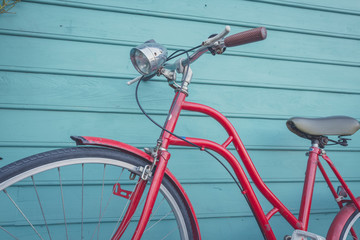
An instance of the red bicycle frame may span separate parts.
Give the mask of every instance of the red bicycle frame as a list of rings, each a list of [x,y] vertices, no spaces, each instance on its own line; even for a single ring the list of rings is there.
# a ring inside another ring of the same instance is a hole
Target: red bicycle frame
[[[165,173],[170,176],[179,188],[183,195],[195,220],[194,224],[197,229],[199,234],[199,228],[193,208],[185,192],[179,183],[166,167],[171,154],[167,152],[169,146],[173,145],[194,147],[189,142],[198,145],[203,149],[207,148],[216,152],[226,159],[231,166],[242,188],[242,192],[252,210],[265,239],[276,239],[271,227],[269,221],[273,215],[279,212],[289,223],[293,228],[306,231],[308,227],[311,206],[316,173],[318,167],[324,178],[339,207],[343,208],[345,202],[352,202],[356,208],[360,211],[360,203],[356,199],[328,156],[326,155],[324,150],[319,148],[315,144],[310,148],[300,208],[299,216],[297,219],[271,191],[265,184],[261,178],[235,129],[227,118],[216,110],[205,105],[185,101],[186,94],[179,91],[174,98],[168,120],[165,127],[169,132],[164,132],[161,138],[162,143],[157,161],[157,166],[149,191],[141,217],[134,235],[132,239],[136,240],[140,239],[144,231],[152,211],[161,183],[163,177]],[[205,114],[213,118],[221,124],[229,136],[222,145],[209,140],[189,137],[185,138],[188,142],[182,140],[169,133],[173,132],[182,110],[192,111]],[[150,161],[155,161],[150,156],[138,149],[126,144],[112,140],[93,137],[72,137],[80,145],[98,145],[122,149],[133,153]],[[131,195],[130,200],[130,204],[123,220],[112,239],[115,240],[120,239],[137,207],[144,190],[147,180],[140,179],[137,186]],[[273,205],[273,209],[265,214],[243,169],[236,157],[227,149],[230,143],[233,143],[250,177],[263,196]],[[319,160],[320,155],[328,164],[344,189],[349,196],[351,200],[343,200],[338,194],[331,182],[324,168]],[[340,222],[347,218],[351,209],[349,208],[336,217],[333,223]],[[196,239],[202,239],[200,235],[196,235]],[[353,236],[356,237],[355,231],[351,230]],[[329,232],[328,237],[334,234]]]
[[[200,104],[185,101],[186,95],[182,92],[177,92],[174,99],[172,109],[169,114],[170,118],[165,127],[168,131],[173,132],[181,112],[183,110],[198,112],[206,114],[213,118],[221,124],[227,132],[229,136],[223,144],[219,144],[205,139],[193,138],[187,137],[186,140],[199,146],[205,148],[212,150],[223,156],[233,169],[242,188],[242,192],[247,200],[263,234],[266,239],[276,239],[272,229],[269,223],[271,217],[278,212],[286,219],[293,228],[306,231],[308,227],[309,218],[313,192],[317,167],[320,169],[335,199],[340,199],[319,160],[320,154],[329,165],[359,211],[360,206],[343,179],[335,168],[328,156],[319,148],[315,146],[310,148],[305,179],[300,208],[299,218],[297,219],[270,190],[262,180],[240,138],[235,129],[226,117],[216,110],[210,107]],[[188,143],[174,136],[165,131],[162,137],[162,149],[157,168],[151,186],[149,195],[147,196],[146,205],[143,212],[135,235],[132,239],[139,239],[146,225],[151,212],[152,206],[167,165],[170,155],[166,150],[170,145],[187,146],[193,146]],[[233,143],[246,169],[254,183],[264,197],[272,204],[274,208],[266,214],[265,214],[245,173],[239,162],[236,158],[230,151],[225,148],[231,143]],[[339,208],[343,206],[342,201],[338,201]]]

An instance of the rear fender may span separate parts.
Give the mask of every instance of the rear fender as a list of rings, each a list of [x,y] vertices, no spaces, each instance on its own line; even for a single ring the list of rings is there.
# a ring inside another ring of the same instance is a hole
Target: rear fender
[[[77,145],[90,145],[106,147],[110,148],[123,150],[138,156],[147,160],[148,161],[153,162],[153,158],[141,150],[128,144],[113,140],[104,138],[84,136],[71,136],[71,139],[75,141]],[[165,172],[170,179],[171,179],[178,189],[178,192],[182,195],[182,199],[187,203],[188,209],[187,210],[190,216],[192,216],[191,220],[193,225],[197,229],[197,233],[194,232],[195,239],[201,239],[199,226],[198,223],[195,212],[191,203],[184,189],[180,183],[170,171],[168,168]]]
[[[354,212],[358,210],[356,208],[353,203],[349,203],[341,209],[335,217],[329,229],[326,239],[329,240],[339,240],[340,238],[341,233],[342,229],[346,226],[347,221]],[[360,197],[355,198],[359,204],[360,202]]]

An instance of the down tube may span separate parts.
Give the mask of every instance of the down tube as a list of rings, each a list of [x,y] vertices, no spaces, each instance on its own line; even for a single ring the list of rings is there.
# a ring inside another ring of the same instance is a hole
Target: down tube
[[[247,200],[249,205],[251,208],[263,234],[266,239],[276,239],[274,234],[261,206],[248,180],[244,171],[234,155],[230,153],[227,149],[220,145],[214,142],[208,140],[195,138],[188,138],[187,136],[186,140],[205,148],[210,149],[218,153],[226,159],[234,170],[235,173],[243,188],[242,192]],[[187,146],[193,146],[182,140],[172,136],[169,141],[170,145]]]

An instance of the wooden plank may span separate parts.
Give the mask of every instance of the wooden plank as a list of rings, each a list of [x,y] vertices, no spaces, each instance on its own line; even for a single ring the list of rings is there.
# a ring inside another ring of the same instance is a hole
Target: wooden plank
[[[14,66],[22,68],[22,71],[31,71],[38,68],[50,70],[54,73],[72,74],[88,74],[108,76],[124,76],[128,77],[130,73],[136,76],[135,71],[131,66],[128,56],[129,49],[123,48],[118,48],[119,52],[113,51],[111,46],[92,44],[87,44],[89,49],[79,43],[74,45],[70,42],[58,41],[36,40],[29,38],[22,39],[22,41],[27,40],[30,47],[20,47],[15,42],[20,39],[12,37],[6,37],[9,41],[8,47],[3,52],[9,57],[5,60],[1,61],[2,69],[8,69]],[[256,79],[255,85],[265,86],[274,84],[275,87],[295,88],[299,86],[311,89],[312,81],[318,89],[321,85],[325,89],[327,89],[326,85],[334,86],[328,82],[332,81],[340,87],[329,87],[329,91],[334,91],[338,88],[344,91],[350,91],[351,87],[356,80],[355,77],[360,69],[351,67],[345,68],[325,65],[303,64],[279,61],[252,59],[247,58],[243,59],[239,58],[224,56],[214,59],[210,56],[206,56],[200,61],[209,62],[209,66],[216,66],[223,71],[210,71],[206,68],[200,67],[201,62],[194,65],[194,70],[199,78],[204,80],[208,79],[212,82],[218,82],[220,77],[234,84],[234,77],[239,74],[241,83],[250,85]],[[231,65],[234,61],[243,67],[235,68]],[[339,78],[344,79],[344,86],[340,85]],[[95,47],[100,47],[96,52],[89,50]],[[94,58],[95,55],[103,55],[105,58]],[[35,56],[36,53],[38,58],[34,59],[26,56]],[[46,43],[47,49],[41,46]],[[48,60],[53,58],[53,62]],[[265,73],[270,73],[270,77]],[[17,57],[22,55],[26,57]],[[57,48],[58,44],[61,49]],[[120,58],[117,56],[125,56]]]
[[[232,180],[228,174],[215,159],[204,153],[197,150],[171,148],[172,157],[168,167],[173,174],[183,183],[189,184],[222,183],[232,184]],[[303,182],[307,159],[305,155],[307,145],[304,144],[304,150],[295,151],[263,150],[250,150],[249,153],[260,175],[266,183],[276,183],[280,184],[289,182],[294,183],[299,183]],[[344,152],[345,148],[335,151],[331,151],[332,147],[328,147],[330,152],[328,154],[331,158],[341,174],[348,182],[356,182],[360,180],[358,174],[353,169],[360,165],[357,159],[358,152]],[[38,148],[17,146],[19,147],[0,147],[0,156],[4,158],[0,163],[0,167],[25,157],[42,152],[49,151],[49,148]],[[335,176],[331,172],[326,163],[322,161],[331,179],[336,180]],[[319,172],[317,176],[317,182],[324,182],[323,178]],[[199,175],[199,169],[203,169],[203,166],[206,166],[206,171]],[[222,162],[226,162],[223,158],[219,157]],[[234,156],[238,157],[237,153],[233,152]],[[74,144],[69,144],[68,147],[76,145]]]
[[[30,144],[43,143],[46,147],[50,142],[53,146],[57,144],[71,143],[69,136],[74,135],[96,136],[114,139],[138,146],[144,147],[152,146],[156,141],[160,130],[149,121],[144,116],[135,114],[120,114],[108,113],[104,114],[52,111],[1,110],[1,123],[2,133],[0,140],[3,146],[17,144]],[[306,149],[309,144],[308,140],[300,138],[289,132],[285,125],[284,121],[265,119],[239,119],[232,120],[233,125],[237,128],[242,139],[245,145],[250,148],[263,149]],[[214,120],[207,118],[192,116],[184,116],[179,123],[175,132],[181,136],[187,136],[200,137],[223,143],[227,137],[226,133]],[[359,134],[353,136],[352,146],[356,148],[360,140]],[[162,122],[165,116],[154,116],[155,121]],[[141,132],[141,138],[136,134]]]
[[[28,36],[42,34],[49,34],[49,37],[57,39],[66,39],[66,36],[73,37],[73,40],[83,41],[85,36],[90,41],[127,45],[128,46],[136,45],[152,38],[170,47],[178,46],[188,48],[202,42],[210,33],[222,31],[223,27],[212,23],[196,22],[184,22],[178,19],[170,19],[164,22],[162,18],[150,16],[139,16],[131,20],[135,26],[140,26],[145,22],[152,25],[156,25],[157,29],[145,29],[141,31],[132,31],[132,26],[125,24],[121,24],[114,26],[114,23],[126,22],[131,15],[99,11],[89,11],[88,9],[68,8],[63,8],[60,15],[55,12],[58,6],[23,3],[24,13],[27,19],[25,27],[23,17],[20,22],[15,19],[10,26],[10,30],[16,30],[15,34],[10,31],[7,21],[3,21],[3,26],[0,22],[0,28],[4,28],[4,33],[21,35],[22,29],[26,29],[25,35]],[[358,39],[354,40],[341,38],[331,38],[313,35],[286,32],[270,29],[267,40],[263,42],[244,46],[240,48],[228,49],[227,53],[254,55],[265,57],[288,59],[298,61],[310,61],[359,66],[359,62],[356,56],[360,54],[360,48],[358,43]],[[38,10],[48,14],[50,21],[45,24],[41,22],[43,18],[35,14]],[[249,29],[241,26],[237,27],[232,28],[234,33]],[[165,30],[170,26],[178,30],[171,34],[166,34]],[[92,20],[94,22],[87,22],[91,27],[90,29],[84,25],[84,19]],[[41,29],[38,27],[34,30],[34,26],[41,26]],[[194,37],[193,32],[199,32]],[[3,41],[7,44],[6,37]],[[96,19],[102,19],[101,23]],[[76,49],[76,44],[72,46]],[[196,29],[202,29],[200,32]],[[40,44],[43,46],[49,44]]]
[[[204,184],[199,188],[198,184],[193,185],[184,185],[189,197],[194,200],[193,204],[200,222],[205,222],[209,220],[216,221],[220,221],[221,225],[226,223],[229,217],[233,219],[239,218],[250,222],[254,221],[250,210],[240,192],[236,190],[233,185],[225,184]],[[335,202],[330,197],[328,189],[322,184],[317,184],[312,209],[315,215],[311,218],[313,222],[320,214],[333,215],[338,211]],[[286,206],[293,212],[297,214],[301,195],[301,184],[292,184],[284,187],[270,184],[270,188],[274,189]],[[32,188],[23,187],[20,189],[12,189],[15,191],[9,191],[19,204],[28,216],[34,215],[38,209],[36,198]],[[75,193],[73,189],[77,186],[63,186],[64,199],[69,211],[68,219],[69,223],[75,223],[79,221],[79,205],[80,203],[79,192]],[[50,224],[61,221],[62,213],[60,208],[51,208],[45,204],[44,207],[50,215],[48,215],[48,220]],[[59,195],[59,189],[39,186],[38,191],[44,203],[48,197]],[[112,199],[105,221],[113,222],[115,218],[111,215],[117,213],[116,208],[116,202],[122,199]],[[101,185],[86,188],[86,196],[92,196],[93,199],[100,198]],[[6,221],[16,221],[16,224],[20,226],[27,223],[18,215],[11,215],[14,216]],[[87,213],[86,223],[88,224],[97,219],[98,210],[93,213]],[[283,221],[278,214],[270,222],[279,227],[279,222]],[[271,209],[270,205],[262,200],[263,207],[266,212]],[[239,224],[237,229],[243,231],[247,228],[243,224]],[[277,228],[277,233],[285,234],[284,229]],[[33,218],[34,224],[42,220]],[[104,197],[105,199],[109,198],[106,190]],[[138,213],[133,217],[137,219],[140,213]],[[311,228],[320,233],[318,228]],[[95,205],[90,207],[97,209],[95,200]],[[61,204],[60,197],[57,204]],[[2,223],[7,225],[3,218]],[[107,185],[105,189],[112,188]],[[205,235],[210,233],[206,230]],[[250,224],[256,226],[255,222]],[[329,217],[327,221],[332,221]],[[286,231],[290,230],[287,226]],[[224,226],[219,226],[220,229]]]
[[[239,217],[252,217],[252,213],[241,193],[234,184],[214,183],[205,183],[201,184],[184,184],[184,187],[193,203],[195,209],[199,218],[214,218],[226,216]],[[55,205],[62,205],[61,194],[57,173],[57,168],[48,172],[47,176],[55,175],[54,185],[48,185],[42,186],[40,181],[37,181],[37,188],[40,199],[43,199],[44,207],[50,212],[49,219],[50,224],[57,222],[59,217],[62,218],[62,209],[51,209]],[[298,214],[301,198],[301,193],[302,183],[290,183],[286,184],[270,183],[268,185],[278,197],[294,214]],[[40,210],[35,192],[30,181],[30,186],[16,186],[8,189],[8,193],[28,215],[35,215]],[[63,190],[64,202],[68,208],[69,214],[69,222],[75,222],[79,221],[79,211],[81,207],[81,179],[76,183],[67,184],[64,177]],[[312,212],[317,213],[333,213],[338,211],[338,207],[333,198],[325,183],[317,183],[315,187]],[[84,197],[93,197],[88,202],[87,207],[99,209],[101,199],[102,183],[101,178],[99,182],[84,185]],[[123,204],[124,199],[113,196],[111,204],[109,204],[110,210],[106,217],[110,219],[118,214],[116,202]],[[104,186],[103,199],[108,200],[112,194],[112,189],[115,179],[112,183],[108,181]],[[14,214],[6,219],[2,218],[1,222],[19,221],[19,225],[27,224],[21,215]],[[271,211],[272,206],[258,193],[258,197],[265,212]],[[90,211],[86,222],[90,222],[98,217],[98,211]],[[1,197],[1,202],[3,207],[9,200],[2,192]],[[39,224],[42,220],[40,215],[33,218],[34,223]],[[124,188],[130,190],[134,188],[134,181],[131,185],[123,184]],[[137,212],[134,218],[139,218],[141,212]],[[8,210],[16,212],[18,210],[14,207]],[[101,167],[97,172],[101,175],[103,170]],[[76,167],[81,173],[81,166]],[[66,168],[62,168],[62,172],[66,172]],[[36,174],[35,179],[39,177]],[[44,184],[50,184],[50,181]],[[360,190],[355,187],[354,190]]]
[[[248,218],[244,217],[240,218],[234,217],[229,218],[203,219],[199,219],[200,228],[208,230],[202,234],[202,237],[211,240],[215,240],[223,238],[230,239],[240,236],[245,237],[248,239],[261,239],[262,237],[261,233],[257,226],[256,221],[252,218]],[[317,226],[317,229],[310,228],[309,230],[320,234],[326,237],[327,228],[331,221],[334,217],[334,214],[316,214],[310,224]],[[285,234],[290,235],[293,231],[290,226],[279,217],[275,216],[271,221],[273,226],[274,224],[280,228],[275,229],[276,237],[279,239],[283,238]],[[32,235],[31,229],[23,229],[22,235],[27,236]],[[75,231],[81,226],[75,225],[71,225],[70,228],[75,228],[74,231]],[[6,239],[7,235],[2,231],[0,237]],[[105,224],[102,228],[106,230],[111,227]],[[46,236],[46,229],[41,229],[44,236]],[[57,228],[56,230],[63,233],[63,229]]]
[[[358,38],[360,33],[356,26],[359,21],[358,15],[348,15],[336,12],[328,11],[322,11],[306,8],[294,8],[293,6],[266,4],[254,1],[229,1],[225,4],[215,1],[198,1],[194,3],[190,1],[183,1],[175,5],[168,4],[164,1],[150,2],[134,2],[120,3],[115,0],[110,0],[104,1],[100,4],[96,1],[88,1],[62,2],[54,0],[31,0],[34,2],[70,6],[78,8],[95,9],[99,9],[106,11],[136,14],[137,15],[148,15],[170,19],[178,19],[196,21],[213,22],[227,24],[231,23],[235,25],[252,27],[260,25],[264,25],[273,29],[281,29],[287,31],[293,31],[313,34],[326,35],[341,37],[354,37]],[[306,14],[306,21],[303,20]],[[322,20],[327,18],[327,22]]]
[[[266,183],[270,183],[303,182],[307,159],[305,155],[306,147],[310,144],[304,141],[303,148],[305,149],[296,151],[290,150],[275,150],[271,149],[267,150],[249,150],[249,154],[258,170],[260,175]],[[225,183],[229,184],[233,181],[228,174],[215,159],[204,153],[198,150],[187,148],[183,149],[175,148],[170,149],[172,157],[168,167],[173,174],[183,183],[189,184],[220,183]],[[357,159],[358,152],[348,151],[345,147],[338,149],[328,146],[328,154],[346,181],[352,182],[356,182],[360,180],[359,176],[353,169],[360,164]],[[0,156],[4,158],[0,163],[0,167],[25,157],[38,153],[48,151],[55,147],[23,147],[19,142],[17,147],[0,147]],[[324,161],[322,162],[332,180],[336,179]],[[324,182],[323,178],[319,172],[317,176],[317,182]],[[203,169],[206,165],[206,171],[199,175],[199,169]],[[66,147],[74,147],[76,143],[69,143]],[[234,156],[238,157],[236,152],[232,150]],[[223,158],[219,157],[222,162],[226,162]],[[353,142],[349,144],[353,147]]]
[[[330,92],[359,93],[360,90],[356,83],[358,74],[360,74],[360,68],[322,64],[318,64],[304,63],[255,58],[241,58],[234,56],[222,56],[214,57],[206,55],[193,66],[194,75],[193,84],[211,84],[233,86],[250,86],[266,88],[288,89],[301,90],[310,90]],[[115,66],[107,72],[103,71],[105,67],[100,68],[95,66],[91,72],[84,68],[78,63],[77,68],[63,69],[56,68],[49,66],[47,69],[42,66],[20,66],[17,62],[15,66],[4,65],[0,65],[0,69],[26,73],[27,74],[2,73],[1,84],[6,86],[27,79],[23,84],[27,84],[28,81],[34,81],[31,76],[39,81],[37,85],[43,84],[48,85],[54,81],[76,81],[86,86],[90,85],[82,83],[87,79],[93,84],[98,84],[97,81],[107,83],[102,87],[107,87],[107,84],[115,84],[108,80],[102,78],[112,78],[119,82],[118,87],[131,92],[134,87],[126,88],[124,83],[137,76],[129,61],[128,57],[124,57],[126,50],[122,54],[123,58],[114,60],[119,62],[119,66]],[[28,75],[29,73],[51,73],[51,75]],[[164,82],[164,78],[155,78],[162,82]],[[210,70],[215,68],[219,71]],[[65,78],[63,75],[70,76]],[[48,84],[44,83],[49,80]]]
[[[4,73],[0,81],[0,108],[19,109],[41,109],[46,110],[124,113],[140,113],[134,97],[134,86],[129,87],[125,84],[126,80],[108,78],[80,77],[53,75],[14,73]],[[259,87],[247,87],[220,85],[193,84],[188,101],[197,102],[214,107],[227,116],[234,118],[265,118],[285,120],[293,116],[312,117],[321,117],[333,115],[347,115],[359,118],[354,111],[359,100],[359,94],[345,94],[309,91],[299,91],[295,89],[278,89]],[[166,115],[174,94],[162,80],[142,83],[139,93],[139,97],[145,109],[151,113]],[[192,113],[183,111],[184,115],[188,115]]]

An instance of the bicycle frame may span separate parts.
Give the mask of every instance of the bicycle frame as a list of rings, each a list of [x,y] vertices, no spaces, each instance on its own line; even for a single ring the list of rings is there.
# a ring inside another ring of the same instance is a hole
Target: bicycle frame
[[[221,155],[231,166],[242,188],[242,192],[252,210],[265,239],[276,239],[269,221],[273,215],[279,212],[294,229],[307,231],[308,226],[311,206],[317,168],[318,166],[324,178],[339,207],[342,208],[344,203],[351,201],[359,211],[360,205],[326,153],[315,144],[310,148],[300,208],[299,217],[295,217],[271,191],[264,183],[256,169],[247,151],[235,129],[227,118],[215,109],[201,104],[185,101],[186,94],[182,92],[177,92],[174,98],[171,109],[169,113],[170,118],[165,127],[168,131],[173,132],[182,110],[198,112],[205,114],[213,118],[223,126],[229,136],[222,145],[209,140],[196,138],[186,137],[185,139],[197,145],[214,151]],[[160,155],[143,211],[135,233],[132,239],[140,239],[144,231],[149,218],[160,187],[161,181],[165,173],[169,175],[180,189],[195,219],[195,226],[199,230],[195,214],[190,201],[181,185],[166,167],[167,163],[170,158],[170,153],[167,152],[167,148],[172,145],[193,147],[188,143],[176,137],[165,131],[162,137],[162,146],[160,150]],[[131,152],[150,161],[154,161],[149,155],[136,148],[126,144],[112,140],[93,137],[72,137],[78,145],[97,145],[121,149]],[[273,205],[273,209],[266,214],[262,208],[248,179],[242,167],[237,159],[227,148],[232,142],[248,173],[255,185],[263,196]],[[351,200],[343,200],[337,193],[323,167],[319,159],[320,155],[328,164],[349,196]],[[136,208],[138,202],[141,197],[143,189],[138,187],[133,193],[135,205],[126,212],[129,216],[127,220],[124,224],[126,229],[126,222],[130,220],[133,212]],[[124,230],[119,228],[117,232],[123,232]],[[111,239],[119,239],[121,235],[118,236]],[[201,240],[201,235],[196,237]],[[342,221],[339,218],[335,220]]]
[[[325,159],[356,206],[360,211],[360,206],[343,179],[323,150],[319,148],[315,145],[310,149],[300,209],[300,213],[298,219],[291,213],[263,182],[241,140],[235,129],[226,117],[216,110],[210,107],[200,104],[185,101],[186,94],[182,92],[177,92],[174,99],[170,114],[169,112],[170,119],[167,123],[165,128],[173,133],[181,111],[184,110],[203,113],[213,118],[221,124],[227,132],[229,136],[223,144],[220,144],[204,139],[186,137],[187,140],[204,148],[211,149],[224,157],[231,166],[237,177],[242,187],[242,192],[247,200],[249,205],[253,212],[265,239],[276,239],[272,229],[269,223],[271,217],[278,212],[286,219],[293,228],[306,231],[308,227],[309,218],[317,167],[320,169],[335,199],[340,199],[331,183],[319,160],[320,154]],[[245,173],[239,162],[233,154],[225,148],[232,142],[246,169],[254,183],[261,193],[274,207],[269,213],[265,214]],[[170,145],[187,146],[193,146],[188,143],[166,132],[162,136],[163,145],[163,153]],[[166,165],[170,157],[169,154],[159,159],[159,166]],[[161,173],[157,168],[153,181],[157,181],[161,180]],[[139,226],[143,225],[142,220],[146,222],[147,209],[145,208]],[[342,201],[338,201],[339,208],[342,208]],[[153,196],[148,196],[147,201],[151,199]],[[143,230],[139,227],[139,231]]]

